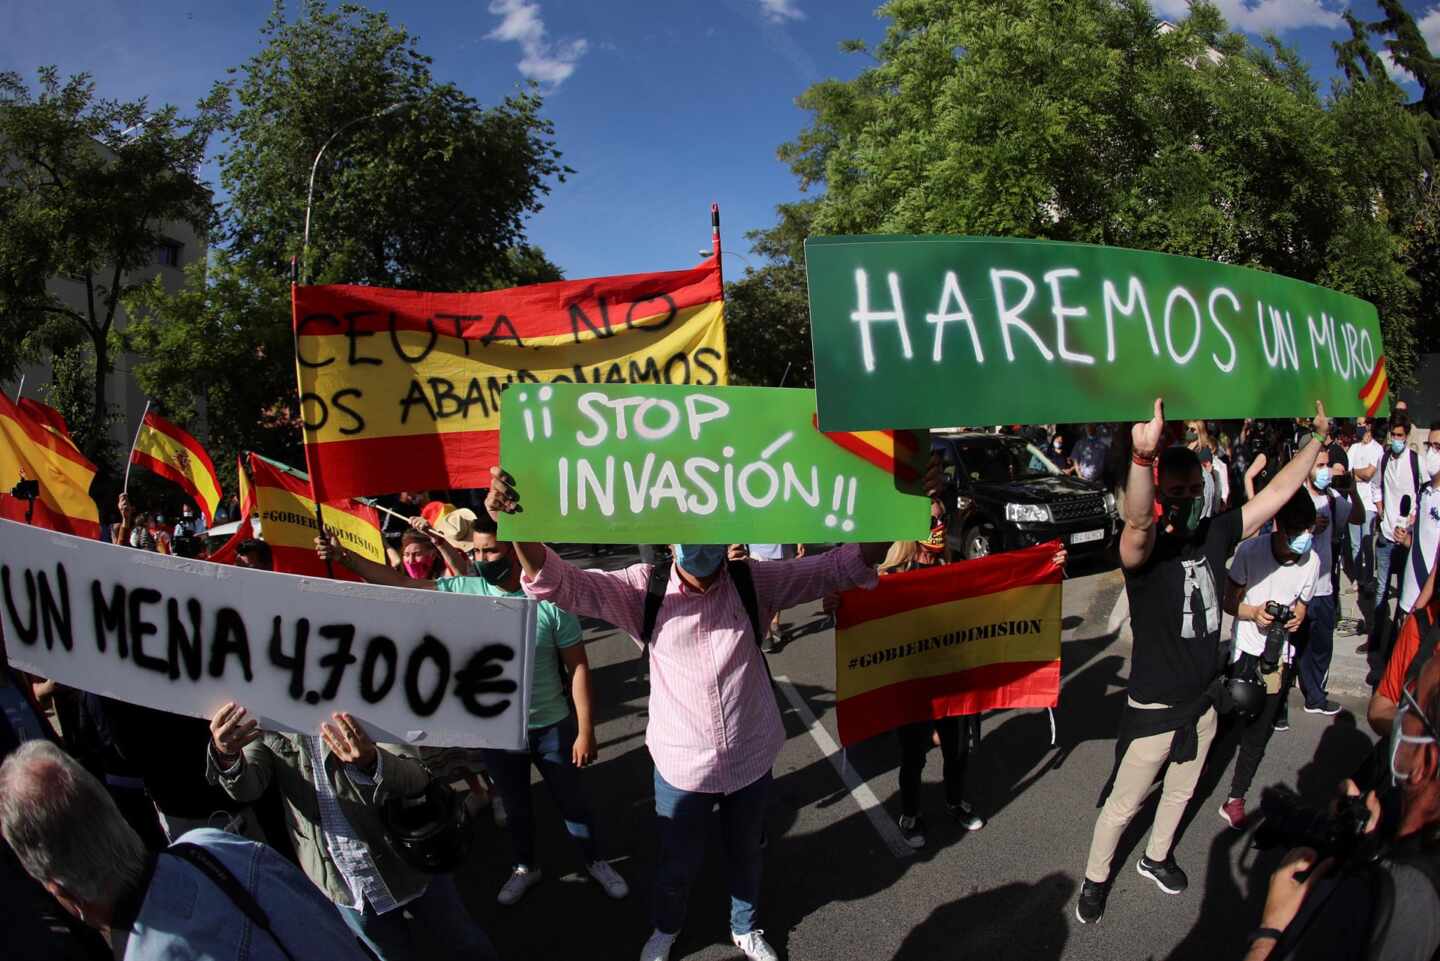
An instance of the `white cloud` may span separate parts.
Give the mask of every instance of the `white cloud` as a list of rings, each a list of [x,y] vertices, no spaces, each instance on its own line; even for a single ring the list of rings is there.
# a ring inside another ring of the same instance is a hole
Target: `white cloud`
[[[806,19],[806,14],[796,6],[796,0],[759,0],[761,16],[770,23],[782,24],[788,21]]]
[[[1253,34],[1269,32],[1281,33],[1291,30],[1310,27],[1339,28],[1343,23],[1339,10],[1317,0],[1216,0],[1216,4],[1231,27]],[[1189,4],[1184,0],[1156,0],[1155,9],[1162,16],[1174,19],[1184,19],[1189,13]],[[1436,9],[1435,14],[1440,15],[1440,8]]]
[[[1440,5],[1428,10],[1422,17],[1417,20],[1417,25],[1429,47],[1433,52],[1440,48]]]
[[[514,42],[520,45],[523,57],[516,66],[523,76],[552,88],[557,87],[574,73],[578,61],[588,49],[590,43],[583,38],[557,43],[548,39],[546,27],[541,17],[539,3],[526,0],[492,0],[488,8],[490,13],[502,18],[500,24],[487,35],[487,39],[505,42]]]
[[[1403,86],[1416,84],[1415,77],[1398,64],[1391,53],[1387,50],[1382,49],[1377,51],[1377,55],[1389,77],[1398,84]]]

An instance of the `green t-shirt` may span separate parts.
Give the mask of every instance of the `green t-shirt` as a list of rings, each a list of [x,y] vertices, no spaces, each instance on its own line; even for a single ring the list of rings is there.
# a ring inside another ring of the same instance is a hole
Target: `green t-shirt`
[[[538,603],[529,728],[533,730],[551,726],[565,719],[571,713],[562,682],[559,650],[582,642],[582,630],[577,618],[546,600]],[[436,589],[445,592],[495,597],[525,597],[522,591],[509,592],[493,585],[480,576],[441,577],[435,581]]]

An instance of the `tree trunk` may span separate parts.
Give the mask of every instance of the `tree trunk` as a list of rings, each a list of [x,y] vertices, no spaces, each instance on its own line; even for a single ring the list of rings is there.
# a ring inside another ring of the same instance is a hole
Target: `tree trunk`
[[[108,365],[108,345],[106,336],[102,333],[92,333],[92,343],[95,356],[95,368],[93,388],[93,408],[90,419],[89,444],[90,449],[87,453],[96,464],[101,475],[108,475],[111,467],[101,455],[105,449],[105,438],[107,403],[106,393]]]

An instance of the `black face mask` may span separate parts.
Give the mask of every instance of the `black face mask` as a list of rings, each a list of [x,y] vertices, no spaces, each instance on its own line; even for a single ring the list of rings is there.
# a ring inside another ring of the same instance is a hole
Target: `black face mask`
[[[1160,501],[1164,512],[1160,520],[1160,534],[1168,533],[1172,536],[1187,539],[1193,535],[1199,524],[1202,505],[1200,498],[1172,499],[1161,497]],[[1173,527],[1171,531],[1166,530]]]
[[[494,586],[502,586],[511,576],[513,569],[512,557],[508,555],[489,561],[472,563],[475,574],[481,577]]]

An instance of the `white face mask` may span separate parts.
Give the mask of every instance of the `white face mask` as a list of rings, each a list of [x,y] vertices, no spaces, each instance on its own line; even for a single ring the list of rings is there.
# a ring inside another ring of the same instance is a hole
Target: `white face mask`
[[[1423,469],[1425,474],[1433,478],[1438,473],[1440,473],[1440,451],[1427,447],[1423,456]]]
[[[1389,755],[1392,780],[1397,786],[1408,780],[1411,772],[1408,766],[1404,771],[1398,767],[1399,754],[1403,745],[1419,745],[1435,743],[1436,738],[1428,734],[1418,735],[1404,734],[1403,721],[1405,714],[1413,712],[1425,722],[1424,714],[1409,687],[1402,689],[1401,699],[1392,723]],[[1429,726],[1427,722],[1424,726],[1428,730]]]

